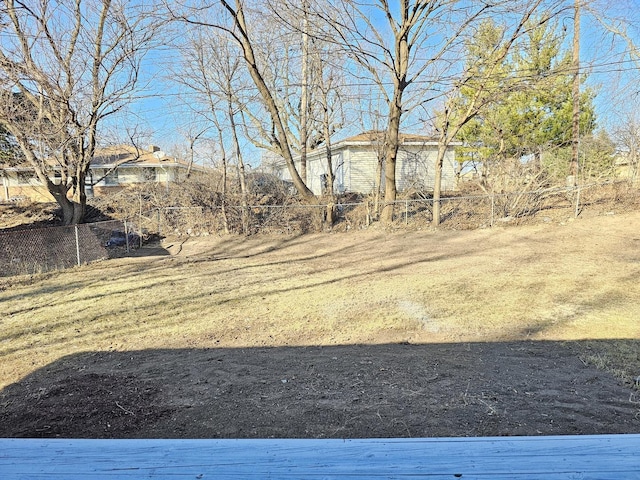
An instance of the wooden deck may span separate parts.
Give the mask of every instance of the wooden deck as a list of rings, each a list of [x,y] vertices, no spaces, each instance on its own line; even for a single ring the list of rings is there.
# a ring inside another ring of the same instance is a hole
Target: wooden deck
[[[246,440],[76,440],[54,439],[0,439],[0,480],[30,479],[175,479],[376,479],[410,478],[441,479],[598,479],[640,479],[640,434],[635,435],[610,435],[529,437],[315,440],[282,439]]]

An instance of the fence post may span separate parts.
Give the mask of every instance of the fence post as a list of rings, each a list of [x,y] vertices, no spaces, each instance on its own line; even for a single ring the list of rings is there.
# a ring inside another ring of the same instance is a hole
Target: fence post
[[[495,201],[495,197],[493,193],[490,198],[491,198],[491,210],[490,227],[492,227],[494,223],[494,219]]]
[[[405,200],[405,225],[408,225],[408,200]]]
[[[76,224],[74,227],[75,233],[76,251],[77,261],[77,265],[80,266],[81,264],[80,250],[79,241],[78,225]]]
[[[126,219],[123,221],[124,225],[125,241],[126,249],[126,253],[129,253],[130,249],[129,251],[128,231],[128,227]]]

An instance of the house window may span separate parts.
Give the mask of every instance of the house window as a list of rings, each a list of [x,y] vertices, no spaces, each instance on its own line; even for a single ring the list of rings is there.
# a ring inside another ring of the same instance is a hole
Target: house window
[[[146,168],[142,168],[141,180],[144,182],[156,182],[157,180],[157,172],[156,168],[152,167],[148,167]]]
[[[17,175],[18,185],[32,185],[38,182],[37,178],[33,172],[17,172]]]
[[[118,172],[119,171],[115,170],[106,175],[104,179],[105,186],[106,185],[111,186],[115,185],[119,185]]]

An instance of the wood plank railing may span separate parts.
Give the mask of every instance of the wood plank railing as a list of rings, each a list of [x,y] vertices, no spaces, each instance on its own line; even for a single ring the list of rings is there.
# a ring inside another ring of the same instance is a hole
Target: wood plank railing
[[[93,479],[309,479],[458,479],[585,479],[602,480],[640,479],[640,434],[627,435],[613,435],[514,437],[324,440],[310,439],[167,440],[33,439],[0,439],[0,480],[30,479],[66,480]]]

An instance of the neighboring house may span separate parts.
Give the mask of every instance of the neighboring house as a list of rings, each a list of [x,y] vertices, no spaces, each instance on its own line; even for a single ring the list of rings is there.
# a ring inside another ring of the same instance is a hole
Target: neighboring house
[[[156,146],[151,146],[146,150],[130,146],[118,146],[99,150],[91,163],[90,174],[88,184],[93,184],[93,195],[99,196],[138,184],[145,183],[157,183],[165,185],[185,177],[188,167],[187,163],[168,156]]]
[[[49,193],[47,188],[39,181],[32,168],[26,167],[6,167],[0,166],[0,202],[28,199],[35,202],[52,202],[53,198]]]
[[[87,193],[88,197],[104,195],[124,188],[143,183],[157,183],[167,185],[185,176],[188,168],[187,163],[169,157],[156,146],[152,146],[145,150],[130,146],[119,146],[100,149],[92,161],[87,181]],[[53,200],[46,187],[39,181],[32,168],[26,166],[8,167],[0,167],[0,201],[8,201],[16,199],[29,199],[33,201],[49,202]],[[53,182],[60,182],[60,175],[53,166]]]
[[[348,192],[368,194],[375,190],[378,161],[382,154],[382,134],[378,132],[366,132],[332,144],[332,162],[335,173],[335,191],[342,193]],[[438,141],[431,137],[407,134],[401,134],[396,167],[396,179],[397,187],[400,191],[410,189],[429,190],[433,189],[435,164],[438,148]],[[326,151],[322,146],[315,150],[309,152],[307,156],[307,186],[317,195],[322,193],[327,177]],[[457,163],[455,159],[455,147],[461,144],[456,142],[450,145],[445,154],[442,173],[442,190],[455,190],[457,185]],[[285,180],[292,180],[284,164],[279,162],[279,175]],[[380,185],[384,186],[384,166],[383,165]],[[299,157],[295,164],[299,169]]]

